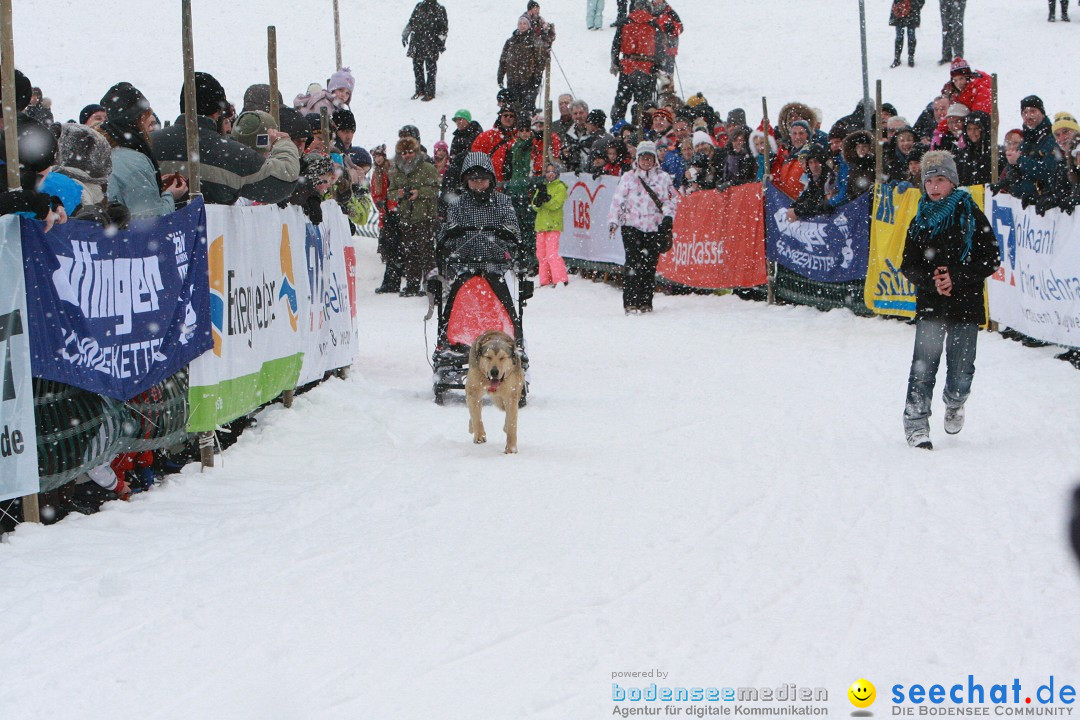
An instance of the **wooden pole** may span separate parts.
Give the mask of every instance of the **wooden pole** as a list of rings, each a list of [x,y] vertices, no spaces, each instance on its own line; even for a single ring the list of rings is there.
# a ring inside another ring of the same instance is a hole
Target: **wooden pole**
[[[991,160],[991,182],[996,183],[999,178],[999,163],[1000,161],[998,140],[999,132],[998,77],[996,73],[992,73],[992,105],[990,134]]]
[[[330,117],[328,109],[324,106],[320,108],[321,122],[321,132],[325,148],[324,150],[328,155],[331,151]]]
[[[340,15],[339,12],[339,0],[333,0],[334,32],[335,39],[336,69],[341,69],[343,66],[341,44]]]
[[[880,185],[883,181],[884,175],[883,160],[883,125],[881,112],[882,108],[882,83],[879,78],[876,82],[876,107],[875,140],[875,182]]]
[[[196,98],[191,0],[182,0],[182,23],[185,84],[184,85],[185,113],[184,112],[188,161],[188,177],[190,193],[193,197],[201,193],[198,122],[196,111]]]
[[[541,176],[545,175],[547,166],[551,161],[551,155],[552,143],[551,139],[552,119],[551,88],[551,54],[548,53],[546,62],[545,79],[544,104],[544,120],[543,143],[543,166],[541,172]]]
[[[770,157],[769,152],[770,124],[766,97],[762,96],[762,109],[763,113],[762,128],[765,138],[763,154],[764,164],[762,182],[763,204],[765,200],[765,194],[770,178]],[[776,303],[775,290],[775,263],[767,261],[767,302],[770,306]]]
[[[280,109],[278,99],[279,92],[278,77],[276,26],[268,26],[267,30],[268,40],[268,61],[270,93],[270,111],[269,113],[280,128],[280,117],[279,113]]]
[[[18,150],[16,97],[12,13],[12,0],[0,0],[0,31],[3,35],[0,39],[0,83],[2,83],[4,100],[2,113],[5,131],[5,153],[8,189],[12,191],[20,189],[20,167]]]
[[[182,0],[182,38],[184,77],[184,117],[187,152],[187,173],[190,194],[193,198],[201,193],[198,122],[196,111],[196,98],[191,0]],[[199,432],[198,437],[202,470],[214,466],[214,432]]]

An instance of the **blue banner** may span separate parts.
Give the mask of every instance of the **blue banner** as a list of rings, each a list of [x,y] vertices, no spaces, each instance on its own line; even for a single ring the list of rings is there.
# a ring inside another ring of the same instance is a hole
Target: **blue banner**
[[[88,221],[72,220],[45,233],[43,223],[23,218],[21,223],[33,375],[71,385],[120,400],[129,400],[179,371],[212,346],[209,299],[205,209],[200,198],[187,207],[164,217],[132,221],[127,229],[116,231]]]
[[[819,282],[844,282],[865,278],[868,268],[871,193],[867,193],[853,201],[838,207],[833,214],[790,221],[787,216],[792,201],[783,193],[771,185],[766,188],[766,205],[765,218],[767,258],[811,280]]]

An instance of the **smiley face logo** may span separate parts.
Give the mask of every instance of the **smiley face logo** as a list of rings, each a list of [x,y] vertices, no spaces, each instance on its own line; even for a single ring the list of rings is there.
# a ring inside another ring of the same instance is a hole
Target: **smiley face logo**
[[[865,679],[859,679],[848,688],[848,696],[851,703],[858,708],[866,708],[873,704],[876,698],[876,690],[873,684]]]

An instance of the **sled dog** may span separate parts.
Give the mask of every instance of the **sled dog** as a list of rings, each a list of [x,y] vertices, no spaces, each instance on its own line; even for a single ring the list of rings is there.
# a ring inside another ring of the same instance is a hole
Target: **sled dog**
[[[470,349],[465,389],[470,418],[469,429],[475,443],[485,443],[487,438],[481,415],[483,397],[487,394],[491,395],[494,405],[505,412],[504,430],[506,437],[505,453],[517,453],[517,423],[519,406],[525,382],[525,378],[520,355],[513,338],[501,331],[489,330],[477,337]]]

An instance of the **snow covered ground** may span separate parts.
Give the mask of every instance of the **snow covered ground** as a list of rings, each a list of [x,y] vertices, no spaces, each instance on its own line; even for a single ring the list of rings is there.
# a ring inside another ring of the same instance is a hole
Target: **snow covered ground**
[[[985,682],[1077,682],[1079,576],[1063,535],[1069,487],[1080,479],[1080,375],[1052,353],[983,334],[965,431],[947,438],[935,403],[932,454],[905,446],[900,419],[914,330],[902,323],[715,297],[659,297],[653,316],[623,317],[617,290],[574,278],[568,288],[541,289],[524,316],[534,378],[529,406],[521,412],[520,455],[502,455],[500,422],[489,407],[490,443],[471,444],[464,403],[432,404],[420,300],[373,295],[380,267],[370,240],[361,251],[362,351],[347,381],[332,380],[299,398],[291,411],[271,407],[208,474],[190,468],[151,493],[51,527],[21,526],[0,548],[0,718],[220,718],[585,719],[612,716],[612,672],[661,669],[671,686],[826,686],[832,715],[850,712],[844,690],[860,676],[877,683],[882,717],[891,683],[963,682],[971,672]],[[681,74],[688,93],[701,88],[720,111],[742,104],[754,118],[761,97],[808,100],[832,119],[850,110],[861,93],[855,1],[736,0],[684,2],[676,5],[689,25]],[[179,93],[179,13],[174,4],[38,0],[15,7],[19,65],[71,116],[118,79],[132,80],[168,117]],[[409,67],[397,40],[412,3],[343,2],[346,62],[367,78],[358,91],[362,144],[388,141],[404,122],[417,122],[429,140],[438,116],[464,106],[489,122],[497,52],[523,2],[447,0],[452,32],[435,104],[410,103]],[[264,71],[263,26],[277,21],[286,97],[334,69],[329,3],[196,3],[198,66],[216,73],[235,98]],[[1045,3],[985,0],[968,8],[972,65],[1001,72],[1004,103],[1037,91],[1052,112],[1080,99],[1044,62],[1076,63],[1078,27],[1045,23]],[[886,96],[910,117],[939,89],[936,2],[925,10],[918,68],[887,71],[892,52],[886,0],[869,0],[873,74],[887,77]],[[557,51],[579,94],[606,108],[615,84],[605,67],[610,34],[584,31],[582,2],[550,0],[543,12],[560,27]]]
[[[500,422],[489,407],[490,443],[472,445],[463,401],[432,404],[420,300],[370,295],[377,279],[372,241],[363,241],[363,351],[347,381],[332,380],[298,399],[291,412],[275,406],[205,475],[192,466],[153,492],[50,527],[21,526],[0,549],[0,706],[3,718],[599,718],[611,715],[611,672],[661,668],[680,685],[800,685],[829,688],[832,710],[844,711],[844,688],[860,676],[882,683],[983,676],[1039,682],[1076,671],[1078,573],[1064,538],[1068,489],[1080,476],[1080,418],[1075,411],[1080,375],[1045,349],[1033,350],[988,334],[980,338],[978,369],[964,433],[949,438],[940,431],[941,405],[935,404],[933,453],[907,448],[899,422],[914,329],[902,323],[715,297],[660,297],[653,316],[624,317],[615,289],[575,278],[567,288],[542,289],[525,312],[534,391],[521,416],[520,455],[502,455]]]

